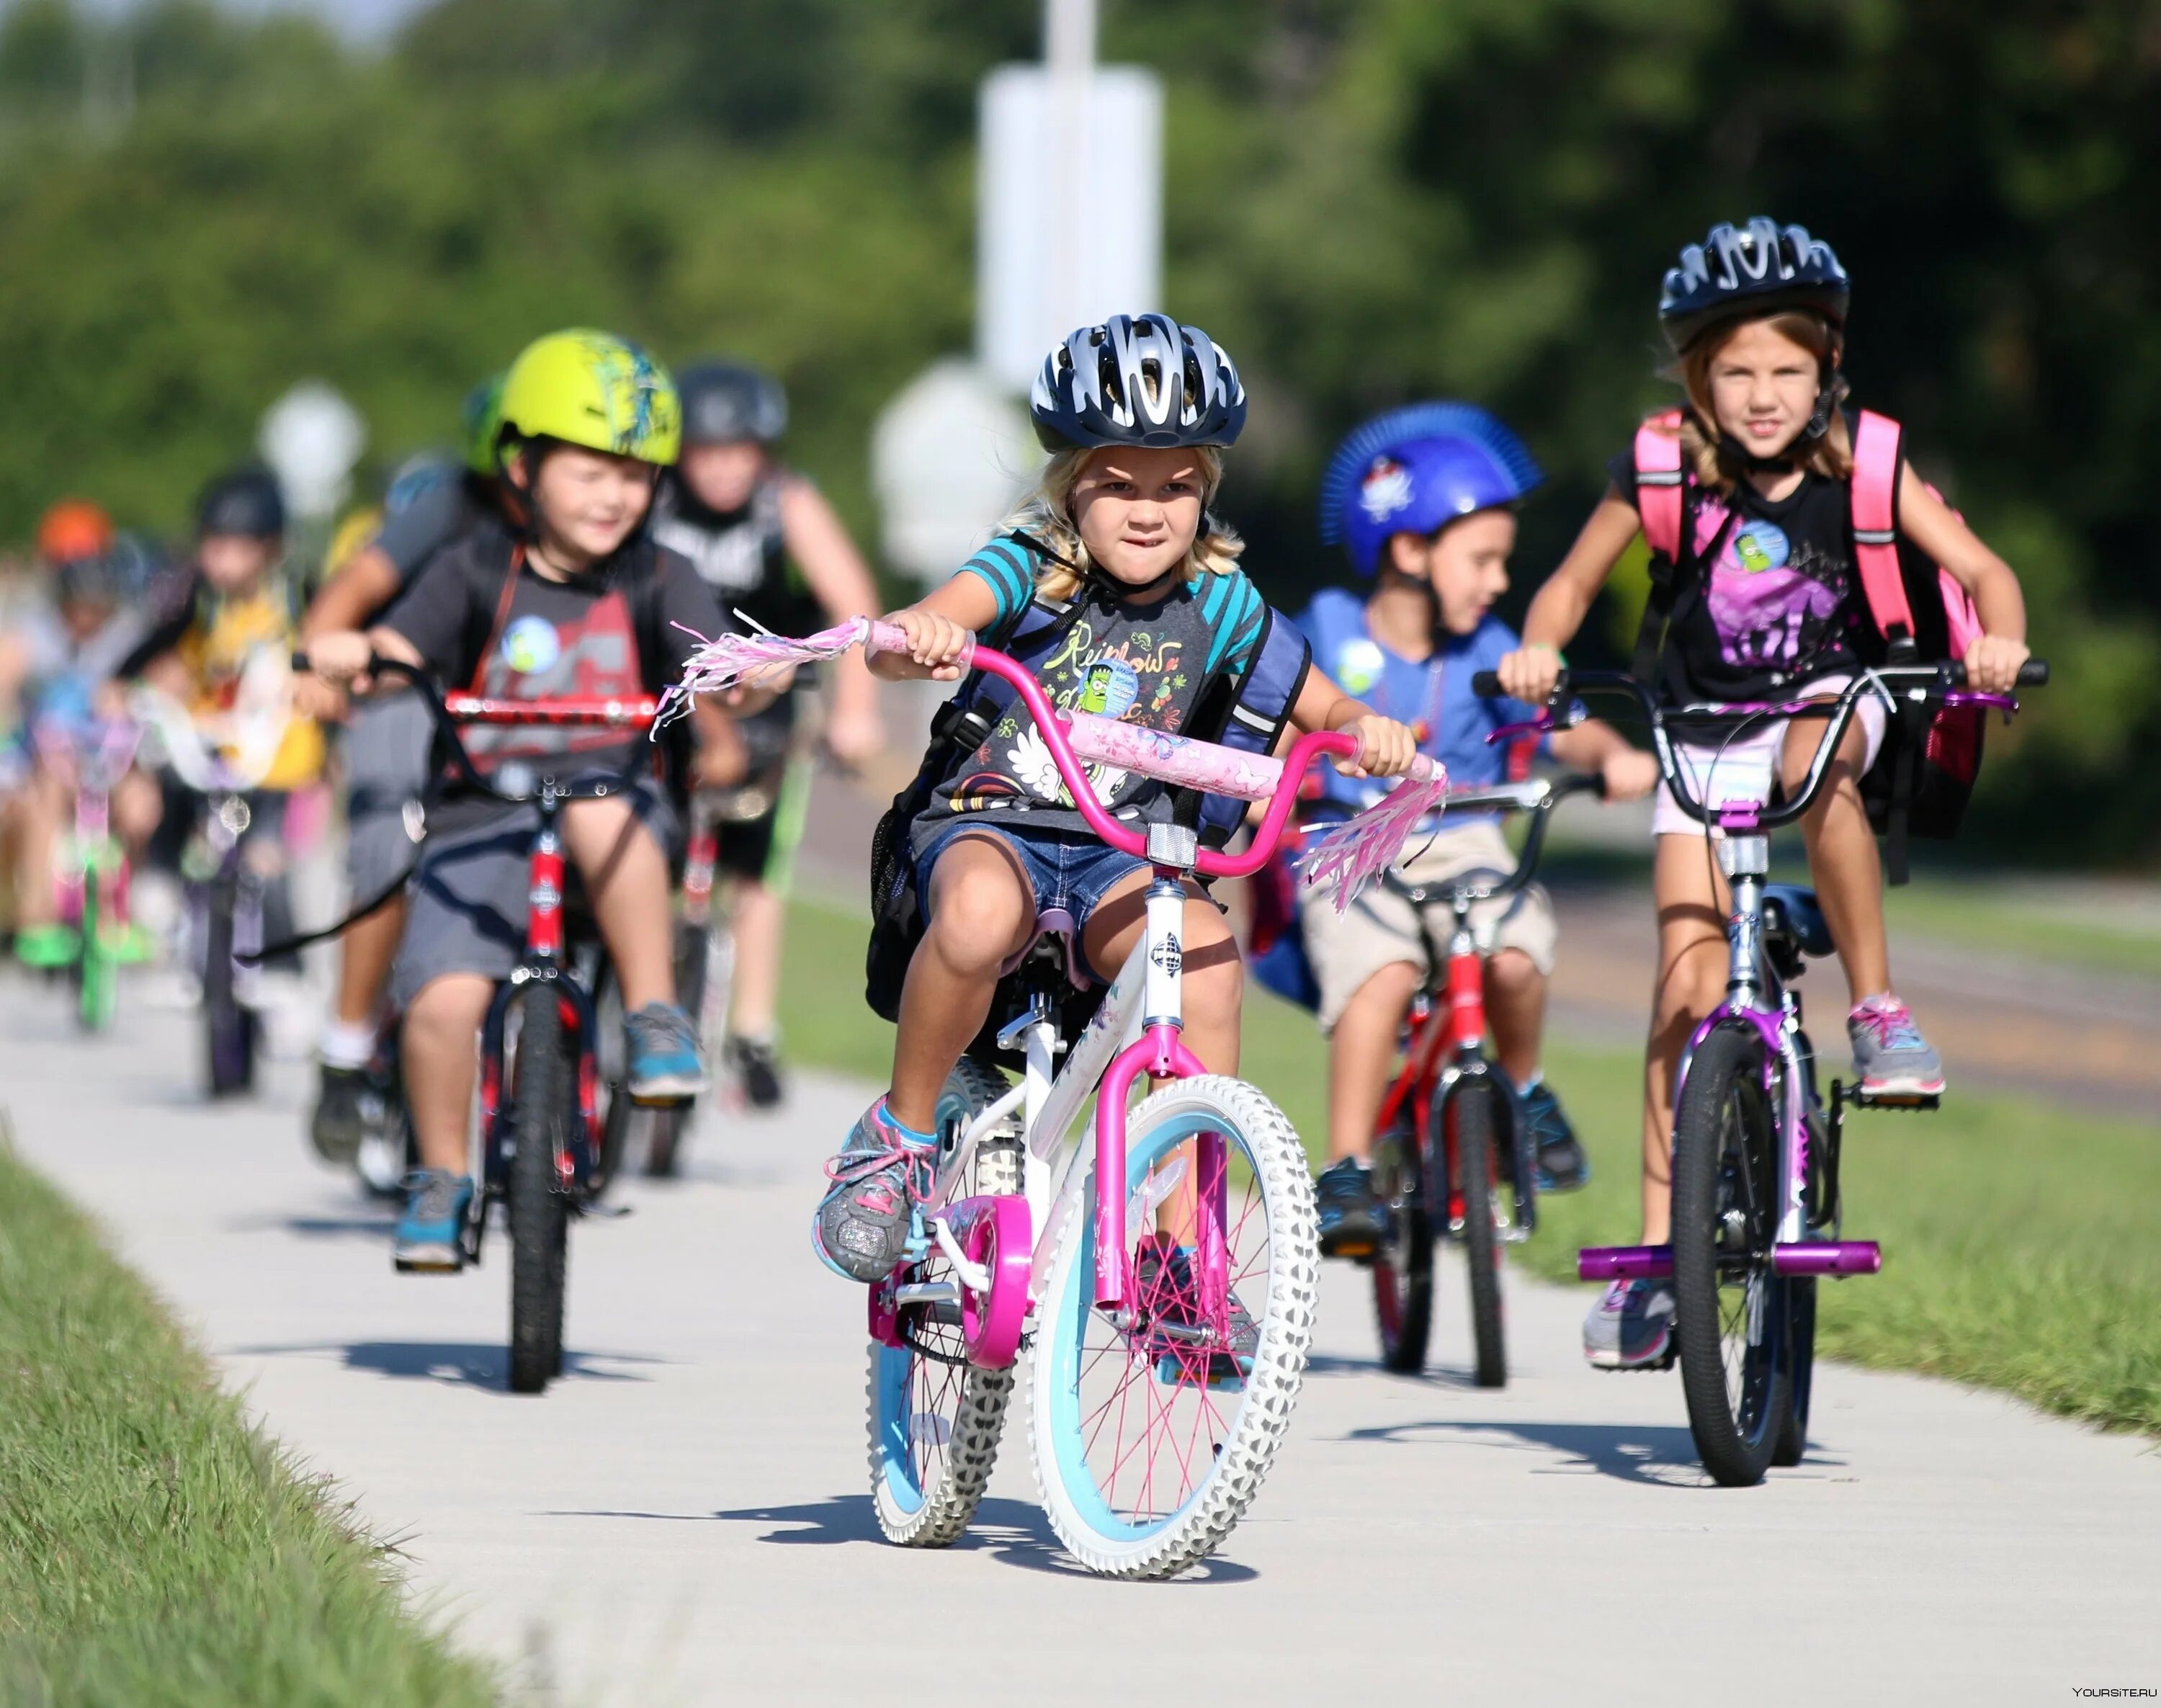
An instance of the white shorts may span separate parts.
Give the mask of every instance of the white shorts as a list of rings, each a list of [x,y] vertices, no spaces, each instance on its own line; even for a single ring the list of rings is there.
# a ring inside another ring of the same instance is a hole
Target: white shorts
[[[1773,719],[1752,726],[1731,742],[1697,744],[1674,742],[1674,753],[1699,802],[1711,805],[1746,801],[1765,805],[1770,799],[1790,719]],[[1880,695],[1870,690],[1859,698],[1854,716],[1864,737],[1863,771],[1874,763],[1888,729],[1888,711]],[[1703,837],[1705,827],[1684,812],[1663,780],[1658,790],[1652,825],[1653,834]],[[1854,680],[1851,675],[1834,675],[1815,680],[1789,696],[1794,700],[1836,696]],[[1829,720],[1810,720],[1828,732]],[[1714,839],[1724,834],[1712,827]]]

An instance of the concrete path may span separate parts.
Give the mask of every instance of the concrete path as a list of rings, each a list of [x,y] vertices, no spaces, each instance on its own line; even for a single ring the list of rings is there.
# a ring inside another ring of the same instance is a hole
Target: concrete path
[[[50,992],[0,984],[0,1085],[23,1152],[102,1217],[122,1250],[180,1307],[269,1425],[309,1466],[338,1478],[473,1645],[513,1661],[548,1702],[630,1704],[905,1703],[925,1699],[1098,1704],[1184,1690],[1209,1701],[1677,1702],[2070,1704],[2084,1691],[2161,1690],[2161,1461],[2148,1441],[2093,1435],[1984,1393],[1835,1367],[1820,1374],[1815,1451],[1753,1492],[1710,1488],[1695,1467],[1674,1379],[1591,1374],[1575,1350],[1585,1294],[1518,1284],[1509,1299],[1516,1379],[1497,1393],[1468,1386],[1460,1289],[1450,1279],[1434,1373],[1421,1381],[1378,1375],[1357,1273],[1331,1266],[1318,1351],[1290,1442],[1256,1508],[1206,1574],[1164,1586],[1107,1584],[1075,1575],[1036,1510],[1018,1425],[975,1534],[947,1554],[908,1554],[877,1542],[865,1488],[861,1295],[815,1268],[803,1247],[817,1159],[860,1104],[852,1087],[809,1084],[789,1118],[700,1132],[688,1182],[625,1192],[634,1215],[573,1229],[569,1373],[544,1398],[503,1392],[506,1264],[447,1282],[392,1274],[383,1215],[311,1163],[299,1137],[303,1070],[280,1066],[259,1103],[208,1109],[195,1101],[190,1024],[135,1008],[111,1041],[78,1040]]]

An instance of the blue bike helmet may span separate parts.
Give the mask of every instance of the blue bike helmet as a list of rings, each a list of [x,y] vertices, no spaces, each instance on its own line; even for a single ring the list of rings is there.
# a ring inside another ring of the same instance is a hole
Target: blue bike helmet
[[[1712,227],[1700,244],[1689,244],[1681,251],[1678,264],[1664,276],[1659,309],[1662,325],[1674,352],[1680,353],[1707,327],[1726,318],[1799,309],[1820,314],[1838,331],[1844,327],[1850,296],[1848,276],[1829,244],[1812,237],[1805,228],[1757,215],[1739,228],[1724,221]]]
[[[1466,514],[1513,503],[1541,484],[1544,474],[1521,440],[1494,415],[1474,405],[1450,401],[1408,405],[1369,421],[1348,435],[1332,458],[1321,484],[1320,530],[1325,543],[1342,542],[1359,573],[1372,575],[1387,541],[1395,534],[1430,534]]]
[[[1247,414],[1246,393],[1232,360],[1205,332],[1159,314],[1114,316],[1101,325],[1077,329],[1048,354],[1030,393],[1030,413],[1038,438],[1047,450],[1116,445],[1168,448],[1230,445],[1240,435]]]

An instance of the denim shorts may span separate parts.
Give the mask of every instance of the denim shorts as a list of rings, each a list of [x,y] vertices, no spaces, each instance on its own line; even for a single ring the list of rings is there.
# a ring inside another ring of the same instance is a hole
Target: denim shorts
[[[914,875],[919,906],[926,919],[930,912],[930,873],[935,860],[959,837],[968,835],[997,839],[1013,851],[1033,889],[1038,914],[1060,908],[1072,916],[1076,931],[1083,930],[1107,893],[1134,871],[1148,869],[1148,860],[1112,848],[1091,836],[1070,836],[1051,831],[1023,832],[961,820],[935,838],[914,862]]]

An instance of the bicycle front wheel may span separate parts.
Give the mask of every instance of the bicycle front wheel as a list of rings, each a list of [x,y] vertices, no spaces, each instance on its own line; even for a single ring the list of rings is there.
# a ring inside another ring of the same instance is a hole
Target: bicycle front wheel
[[[239,883],[229,876],[221,876],[211,883],[206,898],[202,995],[207,1088],[213,1099],[251,1090],[254,1075],[255,1015],[239,998],[234,957]]]
[[[1692,1435],[1705,1467],[1721,1484],[1734,1487],[1761,1482],[1786,1421],[1789,1393],[1782,1341],[1789,1326],[1787,1289],[1770,1266],[1778,1216],[1778,1148],[1772,1105],[1765,1092],[1763,1044],[1755,1035],[1735,1027],[1715,1030],[1696,1050],[1678,1106],[1673,1157],[1672,1238],[1678,1353]]]
[[[112,955],[104,941],[106,932],[101,913],[98,889],[103,873],[92,863],[85,872],[78,954],[72,968],[79,1023],[85,1030],[96,1032],[111,1026],[116,1009],[116,969]]]
[[[1454,1185],[1461,1200],[1461,1228],[1472,1328],[1475,1381],[1479,1387],[1496,1388],[1506,1385],[1507,1372],[1502,1281],[1502,1247],[1497,1236],[1494,1202],[1497,1185],[1494,1161],[1499,1127],[1497,1089],[1487,1075],[1471,1075],[1458,1081],[1451,1090],[1444,1092],[1433,1130],[1452,1133],[1456,1175]]]
[[[1124,1321],[1115,1321],[1095,1305],[1096,1181],[1091,1148],[1076,1166],[1091,1170],[1049,1278],[1032,1372],[1032,1445],[1038,1481],[1051,1525],[1071,1554],[1092,1572],[1125,1578],[1170,1577],[1211,1554],[1253,1500],[1289,1425],[1310,1350],[1319,1269],[1315,1207],[1306,1157],[1288,1120],[1254,1087],[1211,1075],[1168,1086],[1136,1107],[1128,1122],[1127,1258],[1133,1279]]]
[[[557,1164],[575,1088],[558,993],[551,982],[534,979],[523,992],[516,1062],[515,1143],[509,1171],[508,1219],[512,1244],[510,1388],[515,1393],[538,1393],[561,1368],[568,1204]]]

